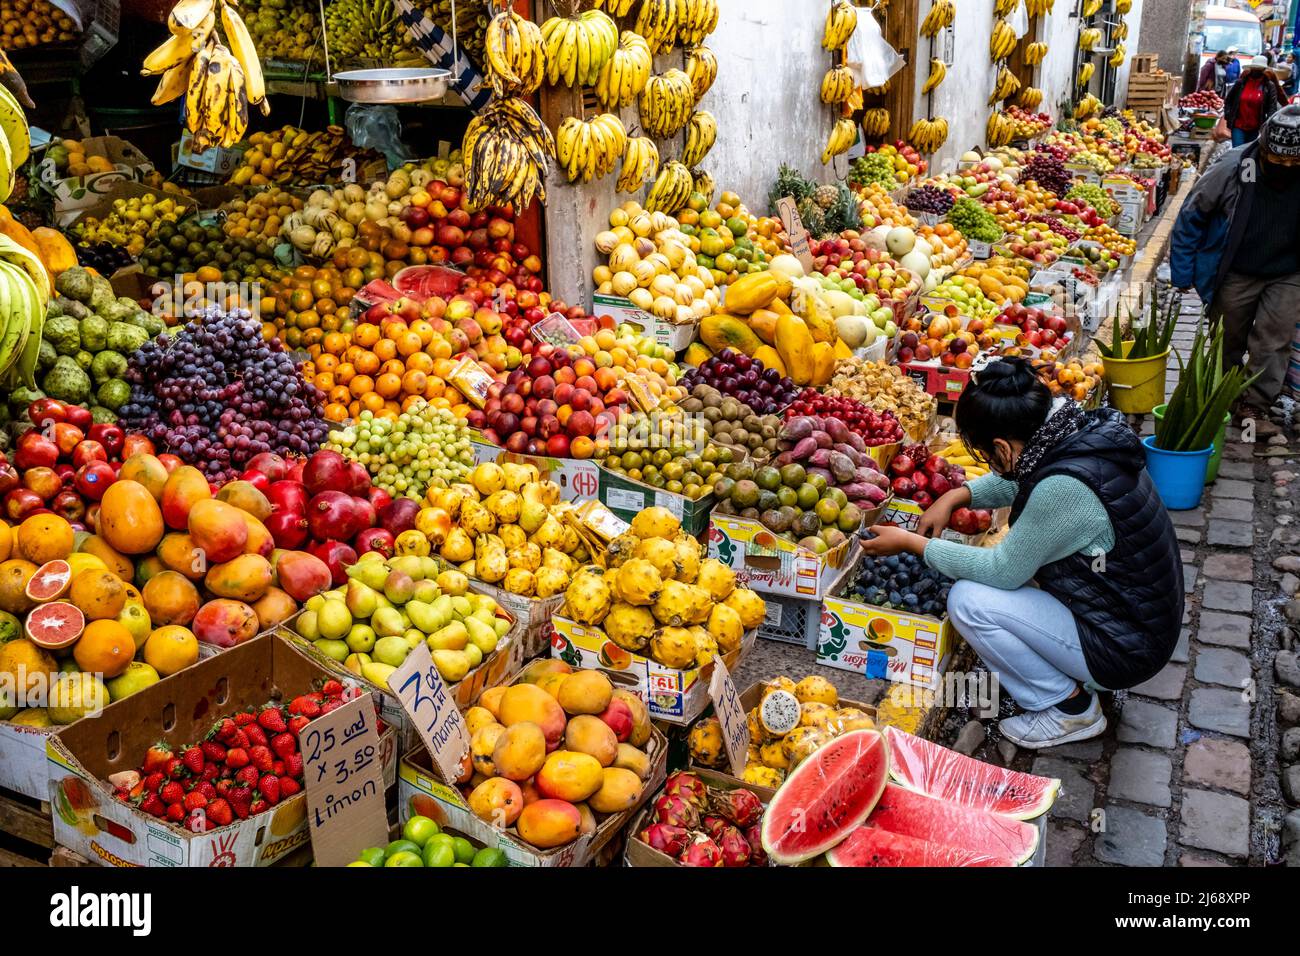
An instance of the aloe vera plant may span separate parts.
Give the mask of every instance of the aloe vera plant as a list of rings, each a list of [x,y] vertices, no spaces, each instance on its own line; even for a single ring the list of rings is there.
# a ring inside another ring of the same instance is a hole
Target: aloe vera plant
[[[1180,380],[1168,402],[1163,418],[1156,423],[1154,446],[1169,451],[1199,451],[1211,446],[1228,410],[1244,391],[1258,378],[1260,373],[1247,377],[1245,369],[1239,366],[1224,371],[1222,359],[1223,327],[1220,322],[1208,338],[1203,329],[1198,329],[1189,360],[1185,365],[1179,355]]]
[[[1109,345],[1099,340],[1095,341],[1098,350],[1105,358],[1135,360],[1155,357],[1168,353],[1178,314],[1178,299],[1171,298],[1167,307],[1162,310],[1154,294],[1150,299],[1147,308],[1148,320],[1144,326],[1135,330],[1133,325],[1134,315],[1130,309],[1122,332],[1118,313],[1112,325],[1112,339]],[[1131,338],[1133,344],[1126,356],[1122,354],[1122,343]],[[1139,313],[1143,309],[1139,303]]]

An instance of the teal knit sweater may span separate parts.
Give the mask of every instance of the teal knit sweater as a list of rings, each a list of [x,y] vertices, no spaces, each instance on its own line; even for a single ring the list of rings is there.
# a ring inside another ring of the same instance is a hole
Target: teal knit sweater
[[[954,579],[969,580],[1010,591],[1028,584],[1042,566],[1079,552],[1092,556],[1109,552],[1115,543],[1113,528],[1103,503],[1085,484],[1069,476],[1060,475],[1047,477],[1036,485],[1015,524],[994,548],[975,547],[939,539],[928,541],[923,556],[929,566]],[[972,508],[997,508],[1011,505],[1017,492],[1017,484],[991,473],[969,481]]]

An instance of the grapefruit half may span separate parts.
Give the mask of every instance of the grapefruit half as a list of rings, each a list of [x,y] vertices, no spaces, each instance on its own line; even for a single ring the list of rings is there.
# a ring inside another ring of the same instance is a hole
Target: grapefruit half
[[[40,602],[50,601],[63,596],[70,586],[72,571],[68,561],[56,558],[41,565],[29,580],[25,588],[26,596],[32,600]]]
[[[34,643],[43,648],[53,650],[65,648],[76,642],[81,635],[85,625],[84,615],[77,607],[65,601],[53,601],[36,607],[28,616],[25,626],[27,637]]]

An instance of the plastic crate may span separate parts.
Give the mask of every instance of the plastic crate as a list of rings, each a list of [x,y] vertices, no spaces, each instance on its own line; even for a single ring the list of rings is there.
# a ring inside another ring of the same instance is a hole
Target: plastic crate
[[[762,596],[766,603],[765,621],[758,628],[759,638],[802,646],[815,652],[819,639],[822,602],[803,600],[766,593]]]

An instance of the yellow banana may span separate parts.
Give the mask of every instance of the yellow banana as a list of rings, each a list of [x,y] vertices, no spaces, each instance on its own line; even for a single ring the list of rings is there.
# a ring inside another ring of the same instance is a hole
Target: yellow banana
[[[922,94],[928,94],[938,87],[943,81],[946,76],[946,66],[942,60],[938,58],[932,58],[930,62],[930,71],[922,88]]]

